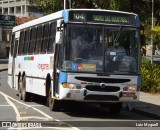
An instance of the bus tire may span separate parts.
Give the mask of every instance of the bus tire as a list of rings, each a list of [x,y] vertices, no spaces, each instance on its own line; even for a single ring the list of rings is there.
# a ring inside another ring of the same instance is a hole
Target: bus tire
[[[21,101],[22,99],[22,78],[20,77],[18,81],[18,85],[19,97]]]
[[[51,95],[51,89],[50,91],[51,87],[51,79],[49,75],[47,75],[46,80],[46,106],[50,107],[49,106],[49,99]]]
[[[52,98],[53,99],[49,99],[49,107],[51,111],[58,111],[60,108],[60,101],[56,99]]]
[[[22,97],[23,101],[29,101],[30,97],[29,93],[27,92],[26,91],[26,77],[24,76],[22,80],[22,85],[21,89]]]
[[[110,104],[109,107],[109,111],[113,114],[119,114],[121,111],[122,107],[122,103],[116,103],[114,104]]]
[[[51,85],[49,91],[48,97],[49,96],[48,100],[48,104],[51,111],[58,111],[60,108],[60,101],[56,99],[52,98],[52,93],[51,95],[52,87]]]

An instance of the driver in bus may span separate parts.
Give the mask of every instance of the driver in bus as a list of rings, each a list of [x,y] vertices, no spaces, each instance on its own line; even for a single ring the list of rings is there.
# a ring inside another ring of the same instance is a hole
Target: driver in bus
[[[88,59],[90,56],[90,46],[88,42],[84,40],[86,39],[84,37],[86,36],[82,35],[82,37],[80,39],[80,43],[79,50],[77,50],[79,53],[79,58],[86,59]]]
[[[115,56],[125,56],[126,55],[126,51],[125,50],[124,47],[121,46],[119,46],[119,42],[116,42],[116,43],[115,42],[113,46],[110,46],[109,48],[107,48],[107,50],[106,50],[106,55],[109,57],[109,59],[112,59],[114,62],[116,59],[115,59],[116,58]],[[113,59],[112,58],[113,58]]]
[[[94,34],[93,39],[93,40],[91,44],[91,51],[92,55],[101,56],[103,51],[102,48],[103,44],[102,46],[103,40],[102,42],[102,37],[101,37],[98,39]]]
[[[79,43],[80,39],[80,35],[79,37],[78,33],[74,32],[72,38],[72,55],[74,60],[78,55],[77,52],[78,52],[78,48],[80,41]]]

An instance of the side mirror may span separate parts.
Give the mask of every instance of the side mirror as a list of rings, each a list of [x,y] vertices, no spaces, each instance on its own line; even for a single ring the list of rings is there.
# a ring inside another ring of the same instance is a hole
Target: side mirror
[[[140,37],[141,42],[141,46],[145,46],[146,40],[146,38],[144,34],[141,34]]]

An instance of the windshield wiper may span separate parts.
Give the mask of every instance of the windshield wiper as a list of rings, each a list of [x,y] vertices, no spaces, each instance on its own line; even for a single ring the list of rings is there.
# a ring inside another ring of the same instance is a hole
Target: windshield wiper
[[[124,25],[122,23],[119,28],[118,32],[114,40],[114,43],[117,43],[119,38],[122,31],[122,29]]]

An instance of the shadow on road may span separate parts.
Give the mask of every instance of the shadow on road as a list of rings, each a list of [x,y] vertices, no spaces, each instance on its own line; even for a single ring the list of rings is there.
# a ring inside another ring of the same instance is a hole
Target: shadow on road
[[[153,120],[158,119],[153,116],[153,117],[148,114],[138,111],[132,110],[134,111],[130,111],[126,108],[123,108],[120,114],[117,115],[115,114],[110,113],[108,108],[107,107],[105,108],[100,107],[100,105],[98,104],[89,103],[73,102],[62,102],[63,106],[61,108],[58,112],[62,112],[71,117],[87,118],[98,119],[106,119],[123,120]],[[46,104],[46,99],[44,97],[35,95],[31,100],[31,101],[47,107]],[[153,104],[145,104],[150,107],[160,109],[159,106],[157,106]],[[146,109],[146,106],[141,106],[141,109]],[[140,102],[139,102],[140,104],[142,103]]]

